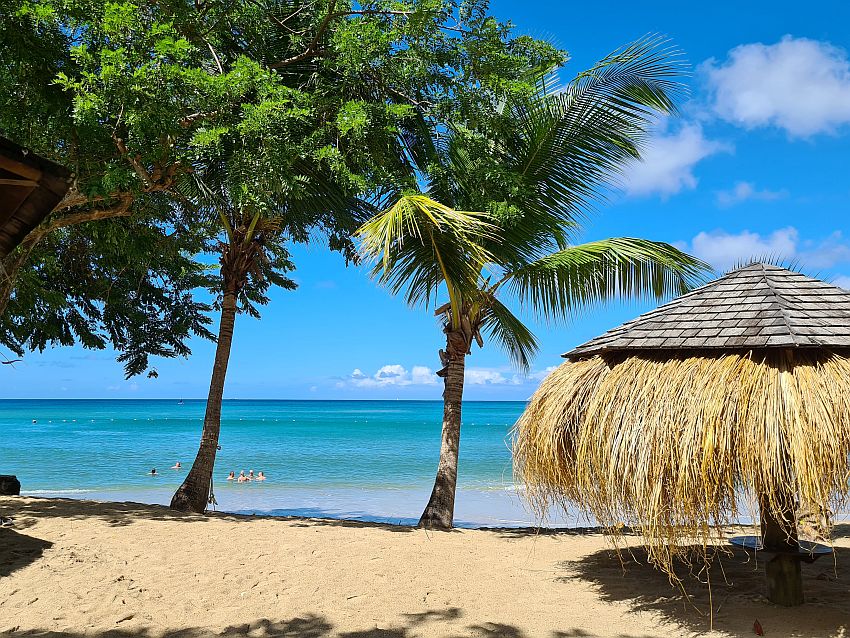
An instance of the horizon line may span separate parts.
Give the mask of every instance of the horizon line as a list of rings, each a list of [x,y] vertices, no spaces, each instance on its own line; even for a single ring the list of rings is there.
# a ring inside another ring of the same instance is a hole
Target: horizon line
[[[36,397],[4,398],[0,397],[0,401],[87,401],[91,400],[104,401],[197,401],[206,402],[207,398],[151,397],[58,397],[44,398]],[[224,398],[223,401],[280,401],[323,402],[372,402],[376,401],[395,402],[426,402],[443,403],[443,399],[302,399],[280,398]],[[531,399],[498,400],[494,399],[464,399],[463,402],[490,403],[504,403],[527,402]]]

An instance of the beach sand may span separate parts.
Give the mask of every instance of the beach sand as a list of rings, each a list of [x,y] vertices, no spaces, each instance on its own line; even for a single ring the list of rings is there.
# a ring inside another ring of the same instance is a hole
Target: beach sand
[[[685,582],[696,609],[658,572],[629,558],[624,568],[603,536],[590,529],[537,534],[528,530],[460,530],[441,534],[380,524],[297,518],[280,519],[220,514],[205,516],[176,514],[161,506],[52,499],[0,497],[0,514],[14,517],[14,528],[0,528],[0,634],[63,637],[92,636],[193,638],[206,635],[376,638],[453,637],[478,636],[508,638],[648,638],[697,635],[754,636],[753,623],[758,618],[767,636],[838,637],[850,632],[850,525],[837,527],[838,557],[803,566],[808,605],[791,610],[771,606],[762,596],[762,572],[741,553],[722,559],[728,585],[717,567],[712,572],[715,631],[709,632],[708,589],[693,578]]]

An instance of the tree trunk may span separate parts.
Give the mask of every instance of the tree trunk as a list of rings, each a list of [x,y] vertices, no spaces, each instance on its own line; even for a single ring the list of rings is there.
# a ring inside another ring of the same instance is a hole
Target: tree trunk
[[[457,478],[459,447],[461,428],[461,415],[465,365],[465,358],[468,351],[468,341],[461,332],[447,332],[447,361],[444,370],[444,410],[439,464],[433,489],[428,503],[419,521],[419,527],[448,530],[452,529]]]
[[[173,496],[170,506],[173,509],[203,513],[209,501],[215,460],[219,439],[223,393],[232,342],[236,313],[236,292],[230,289],[223,297],[219,332],[199,451],[183,483]]]

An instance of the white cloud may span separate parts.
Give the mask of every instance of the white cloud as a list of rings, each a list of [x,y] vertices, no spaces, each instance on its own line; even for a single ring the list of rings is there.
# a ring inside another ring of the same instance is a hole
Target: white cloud
[[[645,196],[656,194],[666,197],[696,187],[698,182],[693,170],[697,163],[714,154],[732,150],[728,145],[705,138],[700,124],[684,124],[676,133],[668,133],[662,129],[649,142],[640,162],[634,162],[626,171],[623,182],[625,192],[632,196]]]
[[[425,366],[413,366],[411,373],[411,381],[413,384],[428,385],[432,385],[437,383],[437,378],[433,370]]]
[[[335,387],[341,389],[346,387],[367,388],[376,388],[406,386],[432,386],[442,382],[432,369],[426,366],[414,365],[410,371],[400,364],[384,365],[370,377],[358,368],[345,378],[336,382]],[[526,376],[510,373],[508,368],[486,368],[466,367],[465,372],[465,384],[469,386],[516,386],[531,383],[535,385],[557,367],[551,366],[541,370],[535,371]]]
[[[800,261],[808,268],[830,268],[836,264],[850,262],[850,247],[845,242],[843,235],[840,231],[835,231],[824,240],[817,242],[806,242],[802,247],[799,256]]]
[[[345,381],[336,383],[336,387],[343,387],[347,384],[357,387],[375,388],[380,387],[418,385],[436,385],[439,379],[432,370],[425,366],[414,366],[412,371],[408,371],[405,367],[399,364],[391,364],[383,366],[371,376],[366,375],[361,369],[355,368]]]
[[[529,378],[536,381],[541,381],[557,369],[558,366],[553,365],[541,370],[529,374]]]
[[[698,234],[689,242],[678,242],[677,246],[706,261],[719,270],[726,270],[735,265],[752,259],[767,258],[798,261],[803,268],[811,269],[830,268],[837,264],[850,262],[850,247],[845,243],[842,233],[838,230],[822,240],[809,240],[801,241],[797,229],[793,227],[786,227],[765,235],[745,230],[738,233],[730,233],[724,230],[704,231]]]
[[[752,182],[738,181],[731,190],[718,191],[717,196],[717,201],[720,206],[725,207],[729,207],[749,200],[764,201],[774,201],[788,196],[785,190],[773,191],[766,189],[758,190]]]
[[[721,118],[746,128],[773,126],[781,128],[793,137],[807,137],[817,133],[834,131],[841,125],[850,122],[850,66],[847,51],[821,41],[786,36],[778,44],[768,45],[760,43],[741,45],[731,50],[726,61],[719,63],[712,58],[701,66],[713,95],[712,109]]]
[[[721,270],[725,270],[738,263],[760,258],[790,259],[796,256],[799,235],[795,228],[789,227],[777,230],[766,236],[746,230],[736,234],[729,233],[723,230],[717,230],[709,232],[702,231],[694,237],[686,249],[694,255],[706,261]]]
[[[467,368],[465,371],[465,383],[469,385],[505,385],[511,383],[510,379],[506,377],[500,372],[496,370],[477,368]]]
[[[392,365],[386,365],[380,368],[375,374],[373,378],[380,384],[390,385],[403,384],[408,381],[409,376],[407,370],[402,366],[398,364],[394,364]]]

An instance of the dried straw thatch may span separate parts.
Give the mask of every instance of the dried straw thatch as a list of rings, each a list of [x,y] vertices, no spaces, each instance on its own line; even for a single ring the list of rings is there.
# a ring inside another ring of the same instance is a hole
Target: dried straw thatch
[[[542,515],[549,507],[574,505],[600,522],[617,538],[624,524],[643,533],[651,561],[673,576],[674,557],[685,555],[684,547],[701,546],[703,558],[719,527],[735,521],[740,513],[760,513],[782,523],[796,503],[812,512],[835,511],[847,505],[850,474],[850,352],[842,348],[785,347],[776,348],[711,350],[577,348],[576,360],[565,362],[546,379],[531,400],[515,429],[515,474],[526,487],[529,500]],[[789,335],[796,323],[815,323],[814,310],[806,320],[791,316],[797,311],[788,293],[759,303],[779,304]],[[769,279],[786,279],[779,269],[767,269]],[[712,314],[712,321],[732,321],[720,311]],[[841,305],[850,299],[843,290],[834,299]],[[850,322],[850,312],[839,312],[845,317],[832,323]],[[821,323],[817,330],[829,333],[831,324]],[[740,298],[727,312],[740,312]],[[817,281],[820,290],[840,290]],[[698,301],[702,292],[684,298]]]

